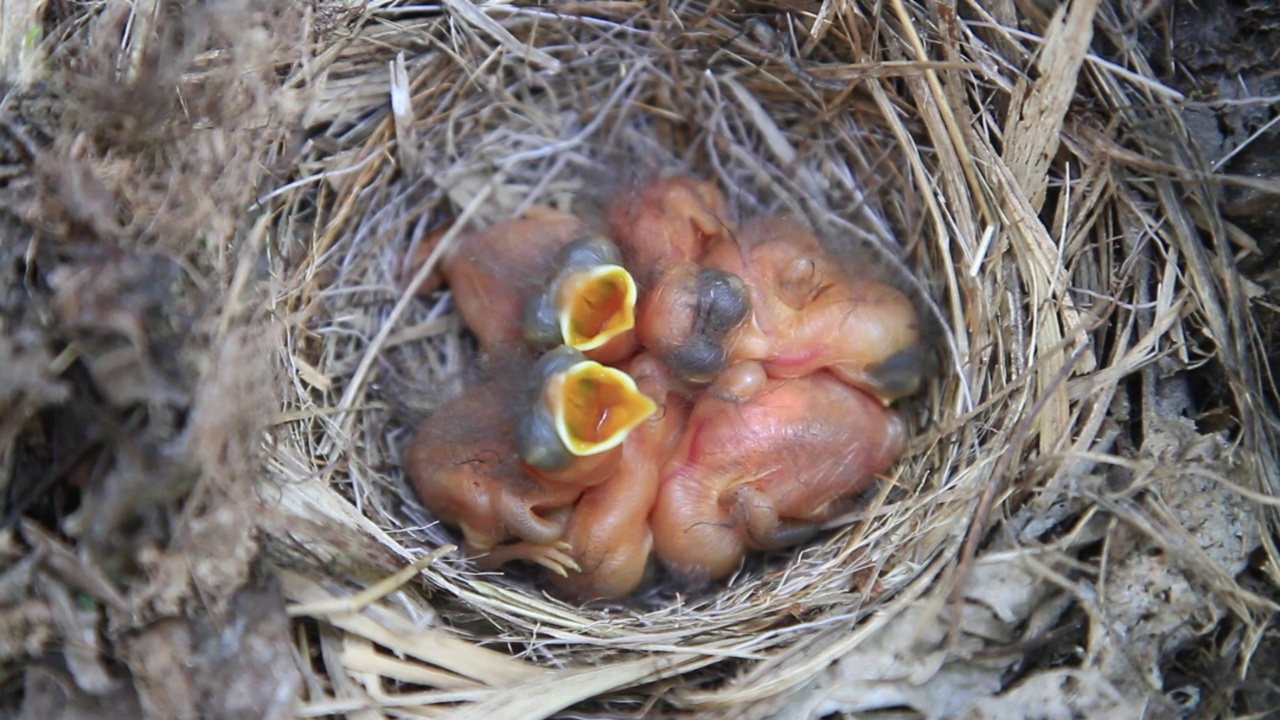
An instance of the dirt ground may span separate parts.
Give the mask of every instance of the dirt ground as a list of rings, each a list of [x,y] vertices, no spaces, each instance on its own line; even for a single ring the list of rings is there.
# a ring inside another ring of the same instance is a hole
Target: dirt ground
[[[267,427],[277,412],[279,331],[263,301],[281,273],[296,273],[299,248],[264,246],[265,219],[248,211],[257,198],[300,177],[292,163],[309,132],[286,78],[268,68],[300,21],[291,11],[256,3],[244,4],[272,34],[243,37],[214,4],[174,3],[153,44],[118,69],[125,18],[83,26],[78,2],[41,2],[29,35],[51,41],[38,61],[54,69],[28,85],[12,57],[0,82],[0,532],[0,715],[88,720],[123,717],[288,718],[304,682],[282,593],[254,531],[253,504]],[[1148,44],[1162,81],[1188,96],[1184,117],[1210,169],[1280,183],[1280,8],[1267,0],[1190,1],[1150,3]],[[1194,717],[1260,717],[1280,706],[1280,630],[1273,623],[1244,680],[1234,679],[1232,657],[1239,630],[1226,624],[1165,659],[1166,688],[1191,687],[1202,696]],[[1223,216],[1257,242],[1239,264],[1269,351],[1263,376],[1280,364],[1280,201],[1266,186],[1239,184],[1220,187]],[[1195,406],[1214,409],[1226,401],[1219,367],[1208,361],[1196,370]],[[1280,602],[1258,555],[1240,581],[1262,597]],[[332,9],[314,28],[341,27],[344,17]],[[180,81],[193,92],[178,98],[157,88]],[[1065,634],[1055,639],[1063,648],[1080,638]],[[1202,426],[1225,421],[1206,413]]]
[[[1245,177],[1274,180],[1280,177],[1280,71],[1280,6],[1261,0],[1229,0],[1221,3],[1177,3],[1153,10],[1147,43],[1161,80],[1188,96],[1183,118],[1209,167]],[[1280,198],[1262,188],[1234,185],[1221,187],[1223,217],[1246,231],[1257,243],[1257,250],[1242,259],[1240,269],[1262,297],[1255,305],[1267,345],[1270,372],[1280,366]],[[1185,681],[1217,696],[1197,717],[1209,717],[1229,711],[1268,714],[1280,706],[1280,637],[1273,628],[1259,649],[1254,671],[1241,683],[1222,662],[1223,651],[1212,639],[1185,649],[1169,659],[1170,684]],[[1254,576],[1250,587],[1276,601],[1280,596],[1261,576]]]

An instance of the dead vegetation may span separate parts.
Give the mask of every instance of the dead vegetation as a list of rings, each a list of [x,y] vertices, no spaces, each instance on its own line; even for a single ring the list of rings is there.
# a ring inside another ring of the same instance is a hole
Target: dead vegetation
[[[1276,174],[1232,175],[1220,158],[1251,159],[1238,145],[1205,145],[1174,61],[1152,67],[1163,28],[1176,28],[1186,3],[1037,2],[557,3],[547,5],[369,2],[78,3],[6,2],[0,34],[0,490],[0,707],[34,717],[529,717],[693,714],[732,717],[1251,717],[1274,709],[1276,573],[1277,398],[1267,354],[1275,345],[1274,241],[1223,215],[1223,192],[1273,197]],[[457,216],[456,232],[543,202],[589,215],[627,177],[671,168],[715,179],[741,213],[790,209],[930,302],[945,371],[911,412],[917,435],[892,484],[813,547],[751,564],[725,586],[695,597],[656,594],[625,606],[576,608],[551,599],[526,577],[477,573],[410,497],[397,467],[402,442],[473,357],[446,295],[417,299],[404,262],[428,229]],[[1227,5],[1280,47],[1252,2]],[[1275,134],[1244,122],[1245,148]]]

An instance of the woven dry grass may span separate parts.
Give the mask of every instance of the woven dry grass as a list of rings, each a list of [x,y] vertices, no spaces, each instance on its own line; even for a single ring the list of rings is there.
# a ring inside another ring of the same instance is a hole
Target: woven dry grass
[[[199,157],[171,172],[168,193],[137,189],[120,236],[192,261],[207,282],[197,408],[223,407],[236,442],[205,443],[200,503],[252,486],[254,499],[234,515],[253,535],[189,533],[186,556],[195,557],[234,536],[240,556],[259,550],[282,585],[300,677],[296,716],[514,718],[691,714],[733,717],[1051,717],[1228,716],[1276,606],[1276,397],[1253,304],[1261,291],[1234,269],[1254,241],[1220,217],[1217,190],[1232,182],[1275,193],[1269,181],[1221,175],[1209,167],[1181,123],[1182,96],[1156,80],[1138,36],[1134,3],[1084,0],[1063,4],[889,0],[803,4],[582,2],[545,6],[318,2],[268,13],[246,4],[205,37],[170,32],[168,44],[191,48],[184,76],[169,80],[206,104],[231,97],[206,132],[167,140],[161,158]],[[783,209],[805,216],[832,242],[914,290],[929,316],[944,369],[907,411],[917,435],[880,494],[810,547],[753,561],[727,583],[696,595],[652,595],[628,604],[581,608],[547,597],[529,575],[477,572],[411,497],[397,464],[403,442],[474,358],[446,294],[414,296],[431,264],[416,272],[404,263],[430,228],[457,217],[447,238],[543,202],[587,214],[630,177],[661,170],[691,172],[719,183],[740,215]],[[158,16],[90,7],[64,19],[65,44]],[[116,193],[127,193],[146,153],[82,152]],[[249,418],[264,385],[226,382],[235,363],[278,373],[279,410]],[[1221,677],[1180,680],[1175,659],[1187,647],[1221,659]],[[242,452],[266,472],[217,479],[219,464]],[[246,561],[224,567],[227,587],[251,574]],[[37,77],[44,57],[24,57],[21,66]],[[158,615],[155,587],[136,601]],[[184,244],[195,235],[210,239],[211,252]],[[273,346],[257,365],[251,349]]]

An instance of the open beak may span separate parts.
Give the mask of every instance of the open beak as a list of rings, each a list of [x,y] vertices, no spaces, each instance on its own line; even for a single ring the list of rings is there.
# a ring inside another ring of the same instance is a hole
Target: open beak
[[[614,338],[633,329],[635,325],[636,284],[630,273],[619,265],[607,264],[588,268],[574,269],[565,274],[557,284],[557,317],[564,343],[581,351],[589,351],[601,347]]]
[[[623,371],[587,359],[549,377],[544,396],[559,438],[569,452],[579,457],[599,454],[619,446],[632,430],[657,411],[656,403],[639,391],[633,378]]]

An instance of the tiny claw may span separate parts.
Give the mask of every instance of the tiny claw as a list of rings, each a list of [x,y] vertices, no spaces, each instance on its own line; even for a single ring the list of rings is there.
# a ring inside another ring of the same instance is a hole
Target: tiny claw
[[[556,546],[541,546],[530,549],[527,559],[564,578],[568,577],[567,569],[581,573],[581,567],[572,557],[558,547],[561,543],[557,543]]]
[[[521,560],[537,564],[562,577],[567,577],[566,568],[581,573],[581,568],[573,558],[559,547],[564,543],[538,544],[526,542],[518,542],[513,544],[493,548],[477,559],[477,564],[484,569],[496,568],[516,560]]]

